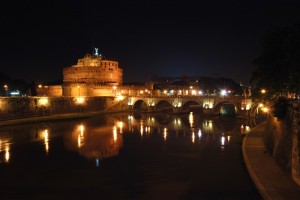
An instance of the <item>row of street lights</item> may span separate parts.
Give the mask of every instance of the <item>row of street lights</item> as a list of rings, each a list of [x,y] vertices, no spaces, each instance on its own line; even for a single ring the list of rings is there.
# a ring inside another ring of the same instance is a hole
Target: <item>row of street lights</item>
[[[4,96],[8,96],[8,85],[6,84],[3,85],[4,91],[5,91]]]
[[[6,96],[20,96],[20,94],[21,94],[19,90],[12,90],[8,88],[10,87],[6,84],[3,85],[3,90],[1,91],[5,92],[1,95]]]
[[[265,105],[266,101],[265,103],[265,96],[263,96],[263,103],[261,103],[259,104],[257,109],[260,108],[264,113],[268,113],[270,109],[269,108],[269,107]],[[262,95],[264,95],[268,92],[267,91],[266,89],[261,89],[261,91],[260,91]],[[258,110],[257,111],[258,113]]]

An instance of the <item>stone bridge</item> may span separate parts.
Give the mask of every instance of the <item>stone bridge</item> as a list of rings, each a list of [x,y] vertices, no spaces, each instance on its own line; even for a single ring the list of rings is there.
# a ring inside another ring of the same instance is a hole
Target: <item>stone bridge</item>
[[[127,97],[127,102],[131,110],[150,111],[163,111],[167,110],[176,113],[185,112],[189,112],[195,110],[202,111],[206,113],[217,114],[223,114],[225,107],[231,107],[231,110],[234,110],[234,114],[249,115],[250,111],[254,105],[251,98],[247,98],[240,96],[191,96],[170,96],[164,95],[152,96],[131,96]]]

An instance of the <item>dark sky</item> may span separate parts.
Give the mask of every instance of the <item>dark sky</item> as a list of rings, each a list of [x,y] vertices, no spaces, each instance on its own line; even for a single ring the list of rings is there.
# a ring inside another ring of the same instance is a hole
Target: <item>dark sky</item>
[[[125,81],[148,81],[151,75],[170,76],[192,75],[209,76],[217,74],[235,79],[247,84],[255,67],[251,64],[253,60],[259,53],[259,41],[269,27],[287,25],[300,22],[300,0],[269,1],[261,0],[246,1],[242,0],[153,0],[145,1],[141,0],[77,1],[25,1],[15,1],[6,1],[1,7],[0,15],[1,67],[0,71],[14,78],[20,78],[29,81],[52,81],[62,78],[62,68],[76,64],[78,59],[88,53],[92,53],[93,46],[98,47],[101,54],[108,58],[119,60],[119,65],[123,68]]]

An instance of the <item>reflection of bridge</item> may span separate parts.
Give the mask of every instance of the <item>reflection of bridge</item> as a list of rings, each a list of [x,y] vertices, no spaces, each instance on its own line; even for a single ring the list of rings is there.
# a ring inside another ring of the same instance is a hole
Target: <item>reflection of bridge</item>
[[[251,98],[247,98],[239,96],[192,96],[194,95],[188,96],[169,96],[165,95],[153,96],[144,96],[138,95],[140,96],[130,96],[127,98],[128,104],[133,110],[150,111],[158,111],[169,110],[175,113],[182,112],[188,112],[194,109],[198,109],[203,111],[207,113],[216,114],[222,112],[223,107],[227,105],[234,107],[235,113],[244,115],[250,110],[253,105]]]

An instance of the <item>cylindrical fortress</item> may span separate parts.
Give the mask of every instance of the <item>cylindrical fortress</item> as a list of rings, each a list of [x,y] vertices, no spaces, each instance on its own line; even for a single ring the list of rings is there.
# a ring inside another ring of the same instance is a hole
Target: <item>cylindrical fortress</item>
[[[67,67],[63,69],[63,96],[94,96],[92,89],[90,92],[88,89],[97,88],[103,86],[118,86],[122,85],[123,70],[118,66],[118,63],[119,62],[105,59],[101,56],[97,55],[91,55],[87,54],[84,58],[78,60],[77,65],[71,66],[72,67]]]

